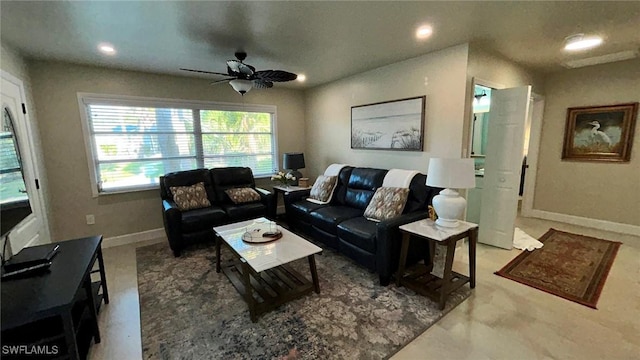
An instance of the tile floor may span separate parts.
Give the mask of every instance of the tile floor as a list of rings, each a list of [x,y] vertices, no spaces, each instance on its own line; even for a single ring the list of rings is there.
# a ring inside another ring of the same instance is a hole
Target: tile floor
[[[395,355],[392,359],[583,359],[640,359],[640,237],[625,235],[531,218],[518,218],[517,226],[534,237],[539,237],[550,228],[623,242],[598,303],[598,311],[494,275],[493,272],[499,269],[518,254],[518,250],[508,251],[479,244],[477,255],[477,285],[471,297]],[[103,308],[100,315],[101,343],[93,345],[89,355],[89,359],[142,359],[141,347],[135,247],[167,240],[159,239],[143,243],[104,249],[104,253],[111,303]],[[454,268],[466,274],[468,261],[465,248],[456,252]]]

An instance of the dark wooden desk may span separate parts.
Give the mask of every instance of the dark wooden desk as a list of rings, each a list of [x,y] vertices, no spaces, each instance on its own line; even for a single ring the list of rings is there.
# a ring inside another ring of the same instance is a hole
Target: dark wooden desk
[[[4,345],[24,345],[33,346],[62,343],[64,347],[59,349],[58,354],[52,354],[47,358],[64,359],[78,359],[86,357],[92,337],[96,343],[101,342],[97,319],[97,311],[103,299],[106,305],[109,300],[101,249],[102,235],[60,242],[59,252],[53,259],[49,271],[32,277],[3,281],[1,291],[2,340]],[[99,273],[100,281],[92,282],[91,273]],[[57,244],[46,244],[38,247],[52,248]],[[99,269],[92,270],[97,260]],[[21,251],[29,251],[34,248],[26,248]]]

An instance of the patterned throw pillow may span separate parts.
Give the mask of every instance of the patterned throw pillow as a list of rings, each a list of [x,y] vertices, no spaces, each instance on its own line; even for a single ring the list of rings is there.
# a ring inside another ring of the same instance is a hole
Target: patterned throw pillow
[[[173,196],[174,201],[180,210],[183,211],[202,208],[212,206],[207,196],[203,181],[190,186],[183,186],[169,187]]]
[[[329,176],[319,175],[310,192],[310,197],[306,200],[316,203],[320,204],[324,204],[329,203],[333,194],[334,189],[337,182],[337,176]]]
[[[257,191],[251,188],[234,188],[225,190],[225,192],[229,197],[234,204],[239,204],[251,202],[259,201],[261,198]]]
[[[407,201],[409,190],[408,188],[384,187],[379,187],[376,191],[364,213],[364,217],[370,220],[379,221],[394,218],[401,215]]]

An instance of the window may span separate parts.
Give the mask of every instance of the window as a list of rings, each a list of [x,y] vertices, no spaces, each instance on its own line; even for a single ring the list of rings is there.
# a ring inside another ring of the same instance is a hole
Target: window
[[[22,165],[13,123],[13,118],[8,108],[4,108],[0,131],[0,205],[4,207],[10,205],[24,204],[29,205],[27,193],[22,171]]]
[[[90,165],[93,170],[92,178],[94,194],[135,190],[156,187],[160,176],[169,172],[193,169],[233,166],[249,166],[256,177],[270,176],[277,168],[275,129],[275,106],[264,106],[206,103],[140,98],[116,97],[85,94],[79,94],[79,101],[84,110],[83,115]]]

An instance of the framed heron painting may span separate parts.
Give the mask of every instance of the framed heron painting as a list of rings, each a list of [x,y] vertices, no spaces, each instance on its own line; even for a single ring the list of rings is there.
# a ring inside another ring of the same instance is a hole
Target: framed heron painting
[[[622,104],[601,106],[575,107],[567,109],[567,115],[562,160],[628,162],[630,158],[635,124],[638,113],[638,102]]]

